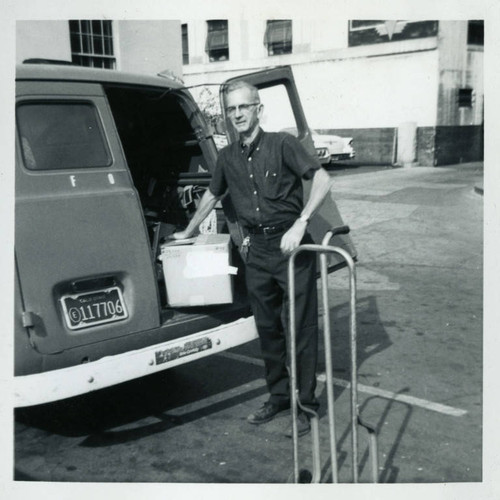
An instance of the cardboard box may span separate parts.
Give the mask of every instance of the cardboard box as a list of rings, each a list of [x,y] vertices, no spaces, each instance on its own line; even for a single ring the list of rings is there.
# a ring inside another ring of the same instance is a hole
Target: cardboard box
[[[168,304],[174,307],[207,305],[231,303],[233,299],[232,275],[237,274],[237,268],[230,265],[230,247],[231,243],[229,234],[203,234],[191,240],[191,244],[179,244],[175,242],[170,242],[162,245],[160,258],[162,262],[166,286]]]

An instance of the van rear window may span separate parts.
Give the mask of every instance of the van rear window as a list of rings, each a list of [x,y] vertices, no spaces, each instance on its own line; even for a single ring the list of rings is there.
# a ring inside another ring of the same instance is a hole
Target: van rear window
[[[17,108],[17,122],[23,156],[26,167],[32,170],[72,169],[77,168],[103,167],[111,165],[111,159],[96,110],[92,104],[88,103],[60,102],[62,103],[22,103]]]

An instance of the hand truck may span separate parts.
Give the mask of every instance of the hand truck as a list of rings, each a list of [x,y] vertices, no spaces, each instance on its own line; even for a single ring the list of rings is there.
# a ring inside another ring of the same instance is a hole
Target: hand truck
[[[327,245],[334,235],[348,234],[350,230],[348,226],[343,226],[328,230],[321,244],[305,244],[298,247],[291,253],[288,264],[289,314],[290,356],[290,383],[292,418],[293,460],[294,464],[293,477],[293,483],[307,482],[320,483],[321,473],[319,435],[319,417],[315,411],[305,407],[299,402],[297,383],[296,330],[295,305],[295,258],[300,252],[309,251],[320,253],[320,264],[324,328],[323,326],[325,357],[326,382],[328,409],[328,421],[332,475],[333,483],[338,483],[337,449],[335,427],[333,381],[331,347],[330,320],[328,297],[328,282],[327,253],[335,253],[343,257],[349,269],[350,281],[350,342],[351,376],[350,388],[351,398],[351,429],[353,482],[358,483],[358,438],[357,429],[358,425],[365,429],[369,438],[369,450],[371,461],[372,482],[377,482],[378,478],[377,438],[375,430],[362,421],[358,413],[357,392],[357,342],[356,319],[356,280],[354,260],[348,252],[339,247]],[[298,455],[298,438],[297,417],[299,408],[310,417],[312,440],[312,473],[306,469],[299,470]]]

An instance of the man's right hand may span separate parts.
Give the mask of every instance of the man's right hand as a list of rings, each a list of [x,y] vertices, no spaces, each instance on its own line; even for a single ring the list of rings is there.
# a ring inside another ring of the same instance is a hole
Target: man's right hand
[[[172,239],[178,240],[189,239],[195,233],[201,222],[205,219],[215,206],[218,200],[218,198],[211,193],[209,189],[207,189],[202,197],[195,213],[185,230],[178,232],[176,232],[169,236]]]
[[[188,233],[187,230],[182,231],[176,232],[170,235],[169,234],[169,238],[177,240],[187,239],[190,238],[191,234]]]

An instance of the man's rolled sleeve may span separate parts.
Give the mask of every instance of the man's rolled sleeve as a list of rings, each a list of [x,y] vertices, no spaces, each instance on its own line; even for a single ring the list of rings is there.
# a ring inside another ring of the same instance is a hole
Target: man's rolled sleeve
[[[224,171],[222,155],[220,155],[217,160],[216,167],[211,179],[209,186],[209,189],[212,194],[217,197],[224,195],[227,190],[227,182],[224,173]]]
[[[284,161],[288,167],[300,177],[307,179],[311,179],[315,171],[322,168],[318,159],[307,152],[307,151],[300,141],[296,138],[289,134],[286,133],[282,144],[282,152]]]

